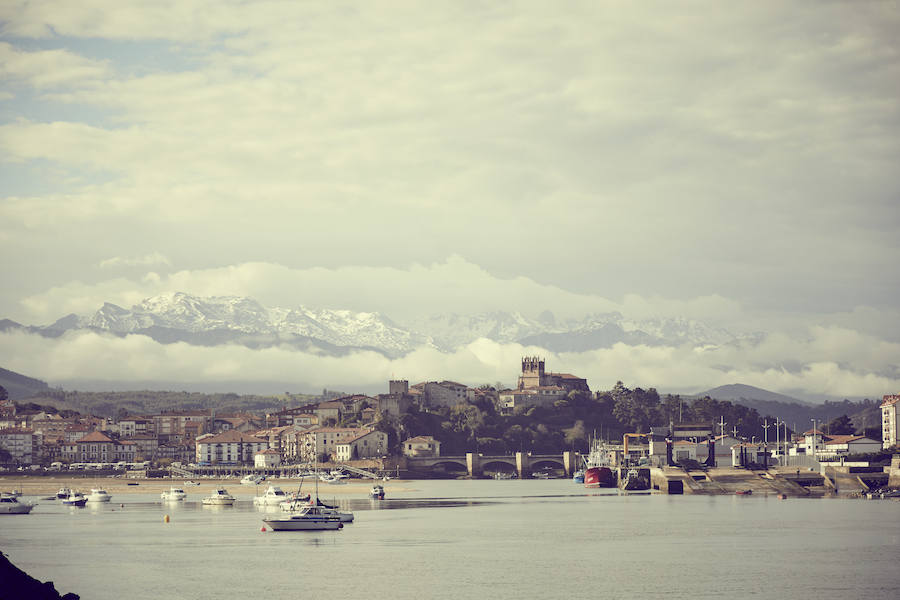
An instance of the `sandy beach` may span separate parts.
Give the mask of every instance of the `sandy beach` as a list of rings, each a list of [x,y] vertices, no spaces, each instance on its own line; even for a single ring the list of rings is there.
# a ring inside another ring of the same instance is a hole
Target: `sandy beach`
[[[301,486],[301,479],[275,479],[256,486],[242,485],[237,478],[221,479],[199,479],[195,481],[200,485],[185,485],[186,480],[182,478],[131,479],[102,477],[98,478],[61,476],[0,476],[0,492],[9,492],[16,490],[27,496],[49,496],[64,487],[87,493],[93,488],[104,488],[110,495],[151,494],[158,494],[172,486],[182,487],[190,494],[207,495],[214,487],[224,487],[236,497],[262,495],[268,483],[280,487],[286,491],[293,491]],[[324,497],[341,496],[366,496],[375,482],[369,480],[355,479],[345,484],[319,484],[319,494]],[[379,482],[391,491],[412,491],[409,480],[392,480],[386,483]],[[308,479],[302,481],[303,492],[312,492],[315,483]]]

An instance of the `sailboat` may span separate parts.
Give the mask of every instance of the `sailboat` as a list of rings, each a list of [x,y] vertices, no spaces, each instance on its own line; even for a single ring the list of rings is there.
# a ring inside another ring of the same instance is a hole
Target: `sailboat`
[[[343,524],[339,515],[335,513],[334,509],[321,504],[318,498],[318,468],[316,456],[315,467],[316,480],[315,489],[316,501],[301,504],[296,501],[292,503],[297,509],[288,508],[291,514],[281,517],[266,518],[262,521],[274,531],[328,530],[338,530],[342,528]]]

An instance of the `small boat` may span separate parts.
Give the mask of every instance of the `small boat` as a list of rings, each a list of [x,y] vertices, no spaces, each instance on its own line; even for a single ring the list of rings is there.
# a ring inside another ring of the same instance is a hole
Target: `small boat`
[[[254,497],[254,504],[258,506],[277,506],[282,502],[289,500],[288,496],[280,487],[269,485],[262,496]]]
[[[202,485],[198,482],[195,482],[191,480],[187,480],[189,481],[185,481],[184,484],[186,486],[197,486]]]
[[[126,485],[131,486],[137,486],[140,484],[137,482],[127,482]]]
[[[87,501],[87,497],[82,494],[83,493],[73,491],[67,498],[62,499],[62,504],[69,506],[84,507]]]
[[[4,494],[0,496],[0,514],[28,514],[33,509],[34,505],[19,502],[16,496]]]
[[[324,483],[333,484],[346,484],[346,477],[342,477],[331,475],[327,475],[323,474],[319,476],[319,480]]]
[[[585,480],[585,471],[581,470],[577,470],[573,475],[573,482],[576,483],[583,484]]]
[[[493,480],[511,480],[516,478],[515,473],[505,472],[500,471],[493,474]]]
[[[93,488],[90,493],[87,497],[87,501],[92,502],[110,502],[111,496],[106,490],[102,489]]]
[[[15,489],[8,492],[0,492],[0,494],[17,498],[17,497],[21,496],[21,491],[19,490],[15,490]]]
[[[738,490],[734,493],[737,495],[752,495],[752,489],[748,489],[744,490]]]
[[[211,495],[206,497],[201,500],[203,505],[213,505],[230,506],[234,504],[235,498],[223,488],[219,487],[212,490]]]
[[[57,492],[56,497],[58,499],[63,499],[67,498],[72,494],[72,490],[69,488],[63,487]]]
[[[161,498],[166,501],[178,501],[185,500],[187,496],[183,489],[172,486],[169,490],[161,493]]]
[[[372,487],[370,494],[371,499],[378,499],[380,500],[385,498],[385,492],[383,486],[377,484]]]
[[[292,514],[282,517],[274,517],[263,519],[264,523],[274,531],[328,530],[338,530],[344,527],[339,517],[332,514],[327,514],[324,508],[316,505],[307,504]]]
[[[243,485],[258,485],[264,481],[265,477],[260,475],[248,474],[241,479],[240,482]]]

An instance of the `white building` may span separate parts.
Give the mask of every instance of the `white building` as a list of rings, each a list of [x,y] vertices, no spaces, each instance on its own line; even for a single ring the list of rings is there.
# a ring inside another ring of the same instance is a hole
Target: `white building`
[[[12,457],[12,461],[18,464],[27,465],[32,464],[33,458],[33,431],[29,429],[18,428],[0,429],[0,446],[8,451]]]
[[[823,447],[820,448],[816,458],[834,458],[849,455],[875,453],[882,451],[882,443],[860,435],[837,435],[833,436],[827,436]]]
[[[300,456],[303,461],[312,462],[316,456],[325,454],[330,456],[336,454],[338,444],[346,442],[370,430],[359,428],[319,427],[303,432],[301,439]]]
[[[900,421],[898,421],[898,407],[900,407],[900,395],[884,395],[883,402],[880,406],[882,413],[882,445],[884,449],[897,445],[900,438]]]
[[[387,450],[387,434],[381,431],[373,430],[363,432],[355,437],[336,444],[335,451],[335,458],[340,461],[345,461],[383,456]]]
[[[263,468],[276,467],[281,465],[281,455],[276,449],[267,449],[256,452],[254,459],[254,466],[258,468]]]
[[[215,435],[205,435],[198,438],[195,443],[196,449],[196,460],[198,464],[254,464],[256,453],[269,447],[267,441],[235,430],[231,430]]]

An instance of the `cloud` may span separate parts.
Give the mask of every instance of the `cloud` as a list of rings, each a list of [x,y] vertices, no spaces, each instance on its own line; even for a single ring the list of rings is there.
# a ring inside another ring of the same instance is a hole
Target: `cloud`
[[[0,76],[8,81],[20,81],[38,89],[57,88],[72,85],[80,86],[101,80],[112,75],[107,61],[92,60],[65,50],[44,50],[32,52],[23,51],[6,42],[0,42]]]
[[[827,335],[799,344],[782,348],[781,359],[807,361],[794,371],[754,364],[746,359],[724,368],[717,352],[699,353],[688,347],[617,346],[588,352],[555,354],[538,347],[507,344],[481,339],[448,354],[425,348],[393,360],[372,352],[357,352],[338,358],[300,352],[283,347],[255,350],[239,346],[196,347],[181,343],[164,345],[138,334],[121,338],[89,332],[71,332],[54,340],[23,333],[0,333],[0,365],[53,382],[57,380],[157,381],[218,384],[222,391],[228,391],[230,382],[256,382],[263,388],[273,381],[297,385],[297,391],[313,391],[326,387],[350,392],[383,389],[390,378],[406,378],[412,382],[451,379],[473,386],[500,381],[512,386],[518,373],[519,359],[524,355],[543,355],[552,370],[576,373],[587,378],[593,390],[611,389],[618,379],[629,386],[654,387],[665,392],[692,393],[720,385],[738,382],[787,393],[797,390],[813,395],[879,397],[900,388],[900,373],[880,374],[852,365],[815,360],[816,347]],[[900,350],[896,345],[884,349],[896,366],[900,361]]]
[[[531,317],[550,309],[558,318],[579,317],[594,313],[620,312],[630,318],[688,317],[715,323],[735,322],[741,318],[742,310],[736,302],[719,296],[700,297],[692,300],[673,300],[660,297],[643,298],[632,293],[619,302],[596,295],[575,293],[523,277],[502,278],[459,256],[451,256],[444,261],[428,264],[414,263],[404,268],[357,266],[297,269],[278,264],[255,262],[210,269],[182,270],[170,273],[149,272],[138,278],[115,278],[94,283],[72,282],[23,298],[22,303],[30,322],[44,322],[72,312],[91,313],[108,301],[128,307],[149,296],[180,291],[202,296],[249,296],[268,306],[291,307],[333,308],[381,312],[398,321],[441,313],[469,314],[496,311],[519,311]],[[138,258],[115,257],[101,260],[100,267],[170,265],[167,257],[155,252]]]
[[[695,13],[660,2],[611,8],[601,3],[574,3],[565,11],[539,4],[367,4],[213,1],[57,1],[0,3],[0,75],[11,81],[0,132],[0,249],[0,316],[45,323],[69,312],[87,313],[108,301],[127,306],[163,291],[252,296],[271,306],[310,305],[381,311],[400,321],[420,314],[511,309],[533,314],[549,308],[559,317],[617,310],[630,317],[685,316],[742,331],[765,329],[786,336],[727,356],[733,365],[751,359],[755,376],[781,352],[775,343],[816,356],[816,363],[785,360],[786,373],[797,378],[806,366],[836,364],[841,375],[852,357],[841,342],[873,362],[869,371],[857,360],[852,372],[888,372],[868,341],[899,342],[896,291],[900,286],[896,163],[900,162],[897,11],[879,3],[714,6]],[[168,260],[141,265],[157,248]],[[129,267],[128,277],[110,278],[112,268]]]
[[[119,267],[148,266],[162,265],[167,266],[171,264],[170,260],[165,256],[157,251],[140,257],[113,257],[102,260],[98,265],[102,269]]]

